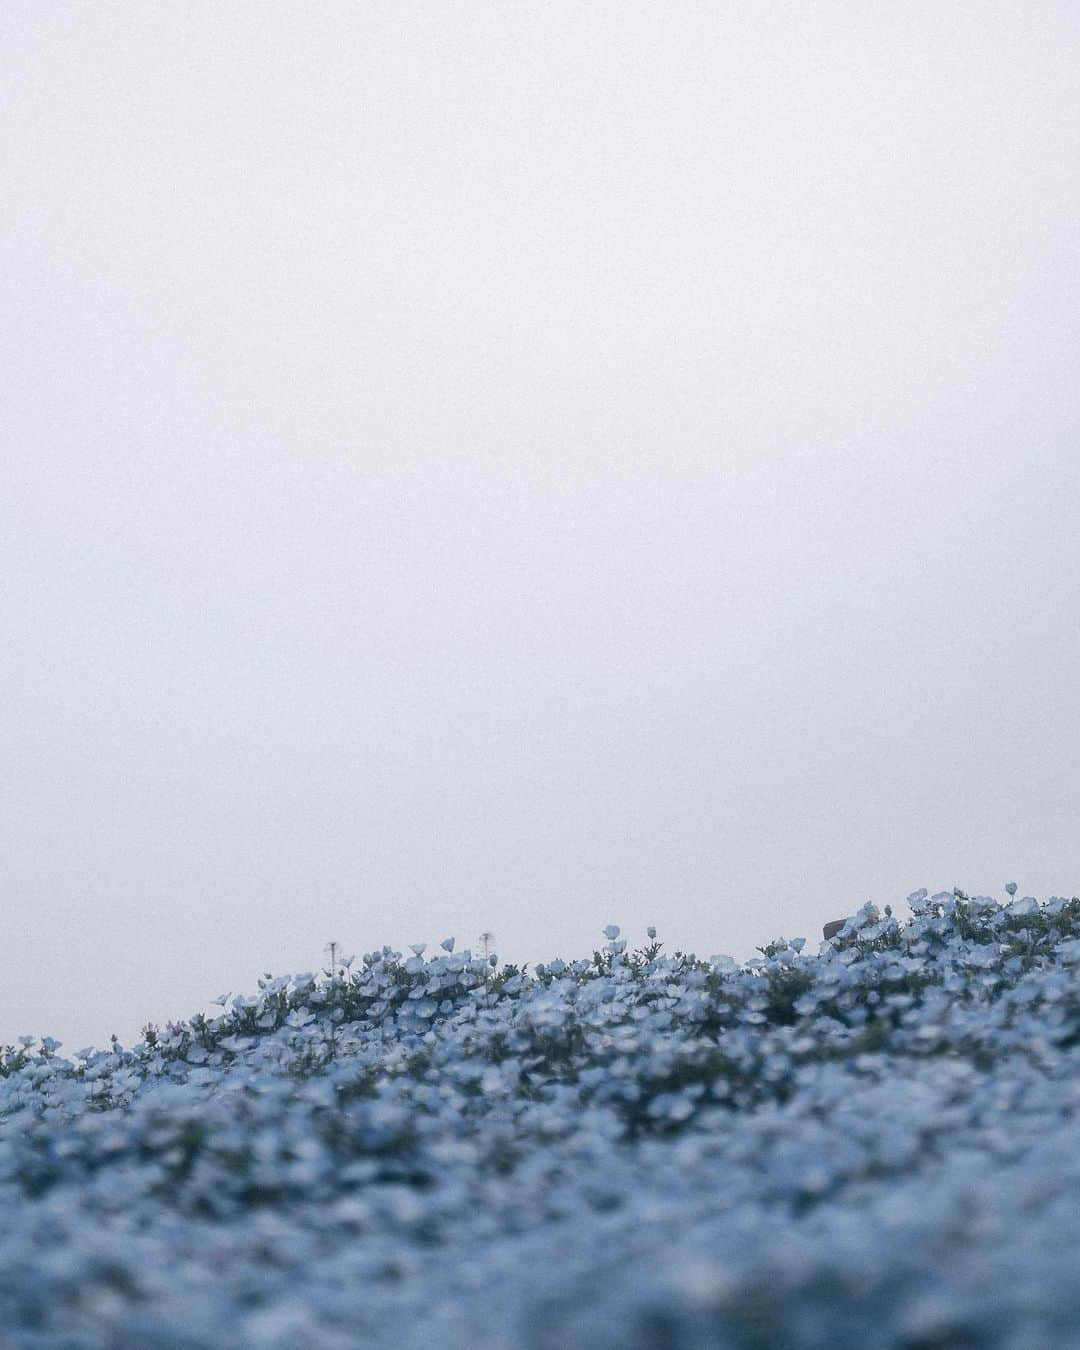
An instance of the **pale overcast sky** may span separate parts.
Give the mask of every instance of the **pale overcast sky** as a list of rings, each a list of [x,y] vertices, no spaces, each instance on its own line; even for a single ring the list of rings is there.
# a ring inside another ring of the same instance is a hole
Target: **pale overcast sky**
[[[614,920],[634,939],[653,922],[672,947],[745,956],[773,935],[808,935],[868,899],[897,902],[913,887],[1072,894],[1080,888],[1080,6],[1069,3],[356,3],[4,3],[0,8],[0,688],[0,1039],[52,1031],[71,1049],[253,989],[259,972],[314,968],[330,936],[351,950],[493,930],[508,960],[587,954]]]

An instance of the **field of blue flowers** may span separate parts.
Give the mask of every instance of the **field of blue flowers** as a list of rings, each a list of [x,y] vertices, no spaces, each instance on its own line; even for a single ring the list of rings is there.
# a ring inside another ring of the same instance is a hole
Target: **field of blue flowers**
[[[222,1001],[222,1015],[145,1030],[143,1044],[63,1055],[56,1041],[27,1039],[0,1052],[0,1345],[13,1347],[214,1348],[448,1347],[613,1350],[998,1347],[1038,1350],[1080,1345],[1080,899],[992,898],[916,892],[906,921],[867,905],[817,951],[778,939],[750,963],[665,952],[652,931],[635,951],[612,925],[592,958],[519,969],[453,949],[377,950],[322,976],[264,977],[253,995]]]

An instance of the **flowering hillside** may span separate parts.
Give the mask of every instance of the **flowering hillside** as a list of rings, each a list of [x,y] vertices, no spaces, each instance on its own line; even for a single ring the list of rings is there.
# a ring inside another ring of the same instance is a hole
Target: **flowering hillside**
[[[146,1029],[143,1045],[62,1055],[51,1039],[6,1048],[0,1060],[0,1345],[18,1347],[449,1347],[626,1350],[766,1347],[1010,1347],[1038,1350],[1077,1345],[1080,1318],[1080,900],[1010,900],[916,892],[907,923],[867,905],[813,955],[801,940],[772,942],[748,965],[664,952],[654,936],[633,952],[614,926],[593,958],[519,970],[452,950],[369,953],[331,977],[266,978],[214,1019]]]

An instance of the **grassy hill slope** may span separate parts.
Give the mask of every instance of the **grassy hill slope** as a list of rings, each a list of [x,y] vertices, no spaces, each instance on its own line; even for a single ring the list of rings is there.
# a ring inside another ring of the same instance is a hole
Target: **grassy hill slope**
[[[916,892],[907,923],[867,905],[819,952],[779,939],[748,965],[665,952],[652,936],[634,952],[613,928],[593,957],[520,971],[452,950],[372,951],[336,976],[266,978],[217,1017],[146,1030],[142,1045],[62,1055],[48,1038],[0,1051],[0,1344],[13,1346],[248,1347],[447,1346],[659,1350],[663,1347],[1028,1347],[1075,1346],[1080,1310],[1080,900],[1010,900]]]

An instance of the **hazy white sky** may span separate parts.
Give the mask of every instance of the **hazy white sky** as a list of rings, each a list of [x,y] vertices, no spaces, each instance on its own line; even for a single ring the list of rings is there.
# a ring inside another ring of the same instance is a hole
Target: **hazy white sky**
[[[1071,894],[1080,888],[1080,363],[1080,7],[1067,3],[221,3],[3,1],[0,92],[0,1039],[47,1030],[76,1046],[194,1011],[223,990],[249,991],[262,970],[312,969],[331,935],[352,950],[493,929],[507,959],[587,954],[613,920],[635,937],[652,922],[673,947],[741,955],[776,934],[818,936],[823,921],[924,885]]]

